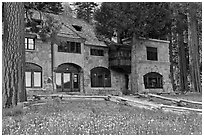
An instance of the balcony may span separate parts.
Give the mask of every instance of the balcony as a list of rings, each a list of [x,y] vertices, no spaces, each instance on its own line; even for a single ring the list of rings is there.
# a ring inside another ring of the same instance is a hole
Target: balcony
[[[112,44],[108,46],[110,47],[109,50],[109,64],[110,68],[116,71],[126,73],[130,73],[131,71],[131,47],[128,45],[116,44]]]

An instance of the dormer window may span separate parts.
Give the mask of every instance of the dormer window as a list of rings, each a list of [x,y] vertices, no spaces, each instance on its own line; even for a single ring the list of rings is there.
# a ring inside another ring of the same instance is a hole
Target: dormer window
[[[32,19],[37,25],[41,25],[43,21],[39,19]]]
[[[33,38],[27,38],[26,36],[25,41],[25,49],[28,50],[35,50],[35,39]]]
[[[82,26],[75,25],[71,25],[75,28],[76,31],[81,31],[82,30]]]

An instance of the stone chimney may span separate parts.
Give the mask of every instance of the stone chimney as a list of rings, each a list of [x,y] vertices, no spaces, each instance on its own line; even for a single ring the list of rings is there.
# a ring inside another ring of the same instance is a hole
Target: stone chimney
[[[69,2],[62,2],[62,5],[64,9],[64,12],[61,14],[64,16],[72,18],[73,17],[72,8],[70,6]]]

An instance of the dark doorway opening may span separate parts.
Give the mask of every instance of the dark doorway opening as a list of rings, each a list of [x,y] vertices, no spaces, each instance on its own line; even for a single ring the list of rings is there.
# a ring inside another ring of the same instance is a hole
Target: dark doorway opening
[[[55,70],[56,74],[56,87],[58,92],[79,92],[80,90],[80,74],[81,68],[78,66],[74,64],[68,63],[60,65],[59,65],[57,69]]]

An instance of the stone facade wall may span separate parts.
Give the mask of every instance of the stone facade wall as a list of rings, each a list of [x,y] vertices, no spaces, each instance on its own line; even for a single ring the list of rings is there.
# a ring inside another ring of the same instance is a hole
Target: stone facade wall
[[[169,62],[169,42],[162,41],[156,40],[144,40],[140,39],[139,41],[138,39],[138,44],[136,48],[136,56],[137,60],[135,61],[147,61],[147,56],[146,47],[155,47],[157,48],[158,56],[158,61],[148,61],[151,62]]]
[[[84,65],[84,55],[83,48],[84,50],[84,45],[85,44],[81,43],[81,51],[80,55],[79,53],[70,53],[62,52],[58,52],[58,45],[54,44],[54,56],[53,54],[54,62],[54,68],[56,68],[60,65],[64,63],[72,63],[77,65],[81,67],[82,69]]]
[[[137,85],[135,86],[138,86],[138,92],[172,92],[172,86],[170,78],[170,71],[169,54],[169,43],[164,41],[154,40],[138,40],[138,46],[132,46],[135,48],[136,54],[135,54],[131,56],[135,56],[134,59],[136,60],[132,61],[133,65],[133,66],[137,66],[133,69],[136,69],[137,74],[138,78]],[[163,77],[163,89],[145,89],[143,76],[150,72],[156,72],[162,75]],[[147,54],[146,47],[157,47],[158,60],[157,61],[153,61],[147,60]],[[131,75],[137,75],[132,73]],[[129,82],[131,83],[131,79]]]
[[[138,63],[138,69],[137,67],[138,73],[138,90],[144,92],[144,91],[147,92],[171,92],[172,90],[172,86],[170,78],[170,66],[169,68],[170,63],[155,63],[141,62],[143,63]],[[143,77],[146,74],[150,72],[156,72],[162,75],[163,77],[163,89],[145,89]]]
[[[156,92],[160,91],[169,92],[173,91],[170,78],[170,66],[169,59],[168,42],[157,41],[147,40],[139,40],[139,46],[137,46],[135,50],[136,54],[134,54],[134,61],[132,61],[132,66],[136,66],[135,68],[137,73],[138,79],[137,84],[139,92]],[[126,88],[125,74],[121,73],[111,70],[111,87],[101,88],[95,88],[91,87],[91,76],[90,72],[92,68],[99,67],[103,67],[109,69],[109,62],[108,47],[104,47],[85,45],[81,42],[81,54],[73,53],[69,53],[57,52],[58,47],[55,43],[54,48],[54,69],[58,67],[60,64],[67,63],[72,63],[77,65],[81,67],[80,80],[80,93],[90,94],[94,95],[99,94],[111,94],[120,95]],[[26,62],[31,62],[36,64],[42,67],[42,89],[27,89],[30,90],[35,90],[52,91],[52,83],[48,83],[48,78],[52,78],[51,65],[51,45],[49,42],[45,43],[38,39],[37,39],[35,43],[36,50],[32,51],[33,50],[26,51]],[[163,76],[163,89],[145,89],[144,83],[143,76],[150,72],[157,72]],[[158,61],[151,61],[147,60],[147,56],[146,47],[148,46],[153,47],[157,47],[158,51]],[[90,55],[90,48],[104,49],[104,56],[96,56]],[[133,73],[129,75],[129,80],[128,89],[131,90],[131,75],[135,75]],[[55,83],[55,72],[53,79]]]
[[[42,42],[41,40],[37,39],[35,41],[35,50],[26,50],[26,54],[25,52],[26,58],[26,62],[29,62],[34,63],[42,67],[42,87],[41,89],[31,88],[27,88],[27,90],[51,90],[52,88],[52,83],[48,83],[48,78],[50,78],[52,77],[51,66],[51,49],[50,42]]]
[[[113,88],[119,92],[121,92],[119,94],[123,93],[126,89],[127,90],[125,86],[126,86],[125,83],[125,74],[116,72],[117,71],[111,71],[111,83]]]
[[[80,91],[81,93],[90,94],[121,94],[121,91],[124,89],[123,84],[124,78],[123,74],[114,72],[115,71],[111,71],[111,87],[101,88],[95,88],[91,87],[91,69],[95,68],[96,67],[103,67],[108,69],[109,67],[109,62],[108,47],[102,47],[96,46],[84,45],[84,43],[81,43],[81,54],[74,53],[70,53],[58,52],[58,46],[56,43],[54,46],[54,69],[55,69],[60,65],[64,63],[72,63],[77,65],[81,67],[80,80]],[[92,48],[99,49],[103,49],[104,51],[104,56],[96,56],[90,55],[90,49]],[[55,80],[55,72],[54,74],[54,82]]]
[[[84,45],[85,44],[81,43],[81,53],[70,53],[62,52],[58,52],[58,46],[59,45],[55,44],[54,45],[53,51],[54,49],[53,55],[54,53],[53,57],[54,63],[53,61],[54,69],[54,70],[60,65],[66,63],[72,63],[77,65],[81,68],[80,79],[80,92],[83,93],[84,93],[83,81],[84,83],[83,77],[84,59]],[[54,74],[54,83],[56,80],[55,71]],[[55,88],[56,90],[56,87]]]
[[[117,73],[113,71],[111,71],[111,87],[99,88],[91,87],[91,72],[90,74],[91,69],[95,68],[96,67],[103,67],[108,69],[109,65],[108,50],[108,48],[106,47],[101,47],[91,46],[87,45],[89,46],[84,46],[84,85],[85,93],[88,94],[121,94],[122,87],[121,86],[122,78],[122,74]],[[103,49],[104,51],[104,56],[96,56],[90,55],[90,49],[92,48]]]

